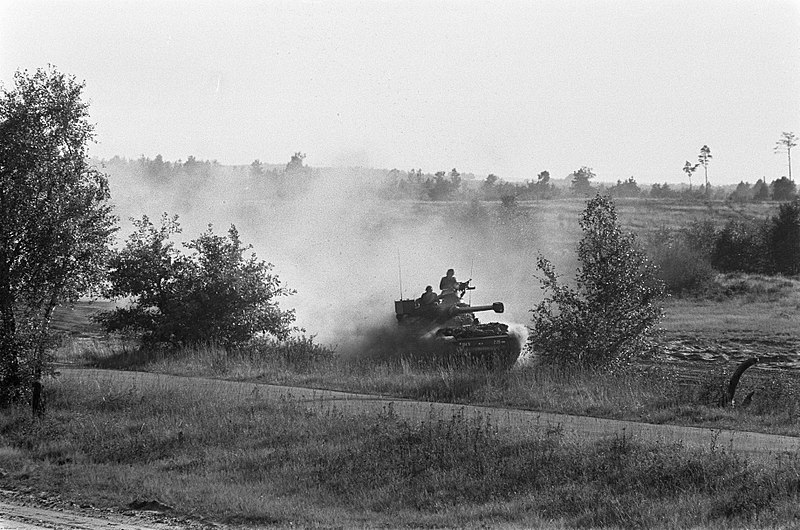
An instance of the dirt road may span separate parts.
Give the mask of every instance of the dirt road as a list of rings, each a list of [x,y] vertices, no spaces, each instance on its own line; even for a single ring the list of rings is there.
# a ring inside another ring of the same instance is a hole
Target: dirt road
[[[16,494],[13,499],[5,500],[8,493],[0,491],[0,529],[7,530],[41,530],[45,529],[70,530],[172,530],[188,527],[177,523],[163,523],[156,520],[159,516],[155,513],[125,514],[109,512],[103,512],[89,515],[89,510],[84,510],[49,507],[42,507],[30,504]]]
[[[612,436],[623,436],[670,443],[679,442],[688,448],[707,449],[714,447],[740,453],[767,455],[800,451],[800,438],[748,432],[654,424],[512,409],[413,401],[400,398],[245,382],[239,382],[148,373],[85,369],[61,369],[61,377],[99,383],[141,387],[149,385],[188,384],[199,387],[208,392],[235,392],[267,399],[291,399],[305,404],[309,409],[320,410],[334,409],[347,413],[364,413],[379,412],[391,409],[397,416],[414,421],[449,419],[455,414],[463,414],[465,418],[478,418],[489,421],[499,434],[517,437],[537,435],[546,430],[561,429],[565,438],[590,441]]]
[[[143,389],[168,385],[189,385],[207,392],[238,393],[253,398],[268,400],[289,399],[303,404],[311,410],[334,410],[344,413],[376,413],[387,411],[410,421],[425,421],[448,420],[455,414],[490,422],[499,435],[520,438],[537,435],[547,430],[559,429],[567,440],[591,441],[611,436],[622,436],[668,443],[679,442],[689,448],[709,449],[716,448],[747,454],[752,457],[773,457],[780,454],[800,451],[800,438],[756,433],[651,424],[531,411],[412,401],[391,397],[253,383],[237,382],[138,372],[61,368],[59,378],[91,384],[112,385],[118,392],[133,387]],[[163,530],[188,527],[186,523],[179,524],[158,518],[154,513],[110,513],[96,514],[74,509],[49,507],[33,498],[26,500],[0,490],[0,529],[18,530],[45,529],[96,530],[114,528],[125,530]]]

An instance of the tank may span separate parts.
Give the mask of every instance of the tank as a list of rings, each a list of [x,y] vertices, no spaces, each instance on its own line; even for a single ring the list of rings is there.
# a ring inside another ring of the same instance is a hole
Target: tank
[[[461,300],[465,291],[474,289],[468,281],[459,283],[455,292],[439,295],[435,303],[422,304],[420,299],[403,299],[395,301],[395,313],[398,324],[408,332],[412,340],[411,349],[417,349],[409,354],[417,360],[430,361],[438,364],[483,366],[491,370],[507,369],[515,363],[520,353],[520,344],[516,337],[510,335],[507,324],[497,322],[481,323],[474,314],[482,312],[504,313],[504,304],[500,302],[484,305],[471,306]]]

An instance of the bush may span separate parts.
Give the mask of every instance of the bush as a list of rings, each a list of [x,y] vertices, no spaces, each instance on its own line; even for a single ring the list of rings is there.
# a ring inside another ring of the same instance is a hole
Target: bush
[[[134,331],[140,333],[145,342],[189,345],[201,343],[217,343],[227,348],[247,341],[259,334],[267,333],[281,339],[286,338],[292,329],[294,311],[281,311],[274,299],[292,292],[281,286],[279,279],[271,273],[272,265],[258,260],[254,254],[245,259],[244,252],[253,247],[242,245],[235,227],[231,226],[227,237],[214,234],[211,227],[196,239],[184,245],[191,253],[187,255],[178,251],[169,238],[180,231],[176,216],[170,219],[165,213],[160,228],[154,227],[147,217],[134,221],[137,231],[129,237],[124,248],[113,255],[107,295],[112,298],[129,297],[134,301],[127,307],[101,313],[97,320],[109,331]]]
[[[540,279],[542,288],[548,295],[533,311],[533,322],[529,343],[543,361],[566,365],[580,365],[595,368],[612,367],[649,352],[652,347],[651,333],[662,317],[661,301],[664,295],[664,284],[657,276],[655,267],[638,247],[633,234],[624,234],[621,230],[613,203],[610,198],[599,195],[589,201],[580,224],[584,234],[578,248],[579,266],[575,288],[560,284],[552,264],[540,255],[536,264],[545,276]]]
[[[767,225],[760,221],[746,221],[734,219],[728,222],[716,237],[714,249],[711,258],[712,265],[721,272],[735,272],[758,273],[767,272],[771,269],[769,257]]]
[[[691,242],[686,231],[676,232],[661,229],[652,235],[648,244],[648,252],[657,268],[659,278],[663,281],[668,292],[679,295],[703,291],[709,286],[715,274],[707,256],[703,251],[701,245]]]
[[[772,218],[769,230],[769,241],[774,271],[782,274],[791,275],[800,274],[800,198],[792,202],[780,205],[778,215]]]

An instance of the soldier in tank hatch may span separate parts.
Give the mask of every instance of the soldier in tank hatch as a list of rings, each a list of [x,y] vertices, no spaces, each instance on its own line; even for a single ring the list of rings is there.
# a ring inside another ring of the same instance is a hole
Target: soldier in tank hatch
[[[438,301],[438,295],[432,291],[432,286],[428,285],[425,291],[420,297],[419,302],[421,306],[428,306],[434,304]]]
[[[454,275],[454,269],[448,269],[446,275],[440,279],[440,285],[441,295],[444,295],[454,293],[458,287],[459,283],[456,279]]]

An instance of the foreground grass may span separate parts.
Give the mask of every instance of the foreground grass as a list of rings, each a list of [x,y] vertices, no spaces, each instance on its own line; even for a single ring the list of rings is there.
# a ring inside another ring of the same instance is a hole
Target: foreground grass
[[[34,420],[25,408],[11,410],[0,418],[0,487],[57,492],[66,498],[103,507],[124,507],[136,500],[156,500],[172,507],[174,515],[245,525],[471,527],[490,526],[563,527],[682,527],[779,526],[800,518],[800,459],[786,456],[779,461],[754,463],[720,450],[689,451],[677,445],[641,444],[620,437],[585,446],[565,442],[556,430],[522,442],[498,437],[488,423],[458,417],[412,425],[390,414],[356,417],[310,412],[289,398],[272,403],[249,393],[202,393],[186,381],[175,382],[86,384],[57,382],[50,386],[48,415]]]

